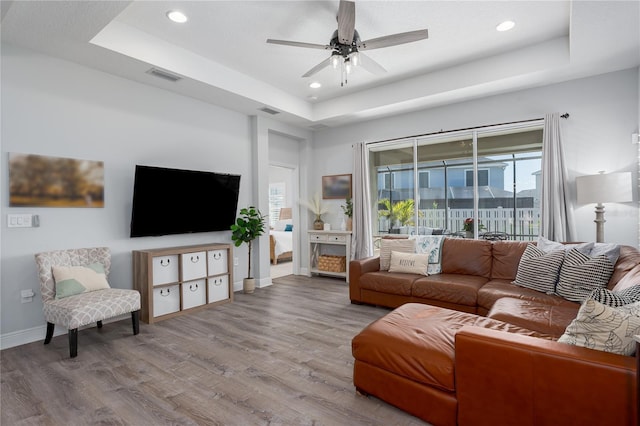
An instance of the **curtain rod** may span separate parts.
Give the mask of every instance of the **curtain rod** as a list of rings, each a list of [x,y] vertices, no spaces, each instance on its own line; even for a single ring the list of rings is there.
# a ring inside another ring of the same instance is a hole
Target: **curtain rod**
[[[436,135],[446,133],[454,132],[465,131],[494,126],[517,124],[524,123],[532,121],[543,120],[545,117],[532,119],[507,122],[499,123],[490,125],[478,126],[444,131],[444,130],[422,134],[417,135],[413,135],[399,138],[394,138],[383,140],[369,142],[366,144],[371,144],[380,143],[398,140],[405,139],[409,139],[422,137]],[[565,113],[559,116],[567,120],[570,116],[570,113]]]

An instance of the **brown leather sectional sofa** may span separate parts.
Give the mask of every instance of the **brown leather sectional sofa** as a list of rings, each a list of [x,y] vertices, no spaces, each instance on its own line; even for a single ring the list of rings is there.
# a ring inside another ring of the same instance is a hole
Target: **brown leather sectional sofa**
[[[588,425],[636,425],[638,417],[635,358],[555,342],[578,312],[579,304],[512,284],[517,272],[518,264],[527,243],[522,242],[445,239],[442,250],[442,274],[427,276],[380,271],[378,257],[351,261],[350,267],[350,298],[353,303],[364,303],[398,308],[367,327],[353,339],[354,384],[361,393],[374,395],[434,425],[550,425],[565,424]],[[630,246],[623,246],[608,288],[640,281],[640,251]]]

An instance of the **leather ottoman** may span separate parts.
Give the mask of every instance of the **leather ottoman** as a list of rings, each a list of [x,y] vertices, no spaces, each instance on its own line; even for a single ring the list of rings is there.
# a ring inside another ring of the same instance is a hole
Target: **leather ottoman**
[[[410,303],[401,306],[363,329],[352,341],[352,352],[355,359],[354,368],[354,385],[359,392],[375,396],[434,425],[455,425],[457,421],[457,406],[454,369],[455,334],[462,327],[468,325],[550,339],[551,336],[529,330],[497,320],[476,315],[417,303]]]

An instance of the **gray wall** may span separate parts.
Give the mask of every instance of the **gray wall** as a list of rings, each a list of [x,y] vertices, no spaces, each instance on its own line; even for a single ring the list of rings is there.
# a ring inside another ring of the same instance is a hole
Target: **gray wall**
[[[322,175],[352,173],[352,143],[369,142],[434,132],[539,118],[550,112],[570,113],[570,119],[562,121],[563,141],[573,201],[575,202],[575,177],[604,170],[608,172],[629,171],[633,173],[634,182],[638,182],[638,145],[631,144],[631,134],[638,132],[639,121],[638,68],[474,100],[386,118],[316,132],[314,136],[314,157],[324,159],[318,162],[314,173],[309,175],[310,191],[319,189]],[[606,205],[605,241],[638,246],[638,195],[636,186],[633,203]],[[574,206],[578,241],[595,241],[594,205],[586,206]],[[324,220],[336,227],[340,222],[339,202],[334,202],[334,213]]]
[[[242,178],[239,205],[247,205],[252,199],[252,135],[249,117],[195,100],[56,59],[8,46],[2,46],[2,158],[0,162],[2,172],[1,311],[1,331],[3,339],[35,327],[40,340],[40,328],[44,323],[34,258],[35,252],[76,247],[109,246],[114,254],[110,281],[113,287],[132,288],[131,250],[215,242],[230,242],[230,232],[224,232],[130,239],[128,235],[135,164],[140,164],[241,174]],[[61,208],[8,208],[8,152],[16,152],[105,161],[105,207],[101,209]],[[40,215],[40,228],[6,228],[7,213],[32,213]],[[235,256],[240,258],[240,266],[235,268],[235,280],[241,280],[246,268],[246,250],[237,249]],[[32,288],[37,294],[32,303],[20,304],[20,290]]]

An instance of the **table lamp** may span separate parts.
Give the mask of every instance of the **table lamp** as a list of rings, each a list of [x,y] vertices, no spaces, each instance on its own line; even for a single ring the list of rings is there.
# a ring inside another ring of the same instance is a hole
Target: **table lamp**
[[[576,178],[577,194],[577,200],[578,204],[587,204],[596,203],[595,211],[596,215],[596,242],[604,242],[604,207],[603,203],[609,203],[613,202],[618,203],[629,202],[633,201],[631,172],[608,173],[601,172],[596,175],[581,176]]]

